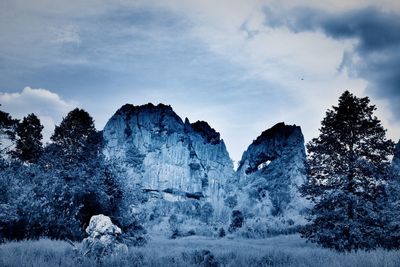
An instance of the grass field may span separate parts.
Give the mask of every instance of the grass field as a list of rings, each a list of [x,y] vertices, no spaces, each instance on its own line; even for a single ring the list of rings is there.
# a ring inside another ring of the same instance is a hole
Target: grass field
[[[226,238],[218,239],[194,236],[171,240],[160,237],[153,236],[145,247],[137,248],[130,248],[128,253],[107,258],[100,264],[103,266],[211,266],[316,266],[358,266],[362,267],[375,266],[400,267],[400,252],[379,250],[368,252],[363,251],[343,254],[317,247],[306,243],[296,235],[290,235],[261,239],[232,239]],[[4,267],[37,266],[43,267],[58,266],[95,266],[95,262],[80,256],[67,242],[43,239],[35,241],[12,242],[0,245],[0,266]]]

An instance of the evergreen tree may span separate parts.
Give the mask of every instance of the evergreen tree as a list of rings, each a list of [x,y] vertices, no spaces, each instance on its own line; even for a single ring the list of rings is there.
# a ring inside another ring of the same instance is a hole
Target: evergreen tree
[[[16,129],[17,140],[16,141],[16,147],[13,155],[22,161],[32,163],[37,161],[41,154],[43,149],[41,141],[43,137],[42,134],[43,127],[40,122],[40,121],[36,115],[32,113],[27,116],[23,118],[22,122],[19,123]]]
[[[398,143],[397,143],[392,161],[392,179],[388,183],[386,187],[388,193],[387,200],[384,204],[384,208],[382,213],[382,217],[385,221],[385,238],[382,239],[382,246],[389,249],[400,248],[400,139]]]
[[[372,248],[380,245],[385,221],[379,214],[385,202],[385,182],[389,175],[389,163],[388,156],[392,154],[394,145],[392,141],[385,138],[385,131],[380,122],[373,114],[376,109],[375,105],[370,105],[368,97],[358,98],[347,91],[340,96],[338,105],[327,111],[326,116],[321,123],[320,136],[311,140],[307,145],[308,152],[309,178],[307,183],[301,188],[304,196],[312,200],[315,204],[310,213],[310,223],[303,228],[301,232],[302,236],[325,247],[332,248],[341,251],[347,251]]]

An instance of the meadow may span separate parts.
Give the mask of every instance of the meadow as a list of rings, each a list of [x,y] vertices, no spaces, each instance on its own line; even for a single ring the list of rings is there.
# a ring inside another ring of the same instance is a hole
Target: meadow
[[[0,245],[0,266],[8,267],[35,266],[48,267],[58,266],[67,267],[93,266],[97,265],[114,267],[121,266],[205,266],[213,267],[218,266],[331,266],[365,267],[372,266],[380,266],[393,267],[400,266],[400,252],[380,250],[368,251],[361,251],[349,253],[340,253],[307,243],[297,235],[285,235],[263,239],[242,239],[226,237],[221,239],[208,237],[191,236],[172,240],[156,236],[152,236],[145,247],[130,247],[128,253],[104,258],[101,262],[96,262],[80,255],[72,245],[66,242],[46,239],[11,242]],[[74,245],[79,248],[79,242]]]

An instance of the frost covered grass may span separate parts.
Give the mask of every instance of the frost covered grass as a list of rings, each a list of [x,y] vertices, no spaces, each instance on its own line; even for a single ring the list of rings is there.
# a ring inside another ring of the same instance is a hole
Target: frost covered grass
[[[368,252],[362,251],[344,254],[321,248],[306,243],[296,235],[280,236],[263,239],[232,239],[226,238],[218,239],[194,236],[171,240],[161,237],[153,236],[145,247],[135,248],[130,248],[128,253],[106,258],[103,262],[102,266],[211,266],[347,266],[358,266],[362,267],[375,266],[400,266],[400,251],[393,251],[377,250]],[[44,239],[35,241],[10,242],[0,246],[0,266],[44,266],[95,266],[95,262],[77,255],[69,244],[65,242]]]

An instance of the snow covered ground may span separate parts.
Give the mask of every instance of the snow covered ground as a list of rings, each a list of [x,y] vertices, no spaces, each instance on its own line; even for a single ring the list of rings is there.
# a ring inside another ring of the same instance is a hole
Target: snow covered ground
[[[348,266],[358,266],[362,267],[375,266],[400,266],[400,252],[379,250],[368,252],[363,251],[344,254],[321,248],[308,244],[296,235],[290,235],[261,239],[231,239],[227,237],[220,239],[194,236],[171,240],[156,236],[152,236],[150,241],[145,247],[135,248],[130,248],[128,253],[104,259],[103,266],[239,266]],[[53,241],[46,239],[35,241],[12,242],[0,245],[0,266],[78,266],[92,266],[96,264],[89,259],[77,256],[71,245],[62,241]]]

